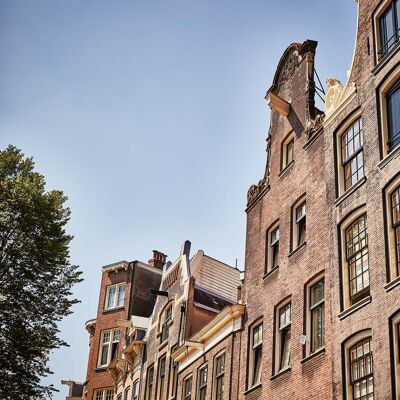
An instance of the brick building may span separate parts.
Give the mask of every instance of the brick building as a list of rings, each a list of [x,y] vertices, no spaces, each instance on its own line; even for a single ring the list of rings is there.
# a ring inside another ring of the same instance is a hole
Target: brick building
[[[190,242],[185,242],[178,259],[158,270],[154,282],[156,300],[152,303],[147,296],[146,312],[141,313],[127,292],[123,308],[104,313],[106,287],[116,284],[115,299],[118,303],[118,283],[129,279],[125,262],[105,267],[97,319],[87,323],[91,336],[91,349],[84,398],[92,399],[96,389],[104,391],[94,400],[229,399],[284,399],[313,400],[400,399],[400,24],[400,0],[359,0],[357,37],[352,64],[345,86],[335,79],[328,79],[324,110],[319,110],[315,104],[316,90],[314,61],[318,42],[310,40],[291,44],[282,55],[266,99],[271,110],[270,127],[267,139],[267,159],[264,177],[248,191],[245,268],[246,274],[243,282],[239,271],[199,252],[189,259]],[[113,353],[112,340],[103,366],[98,351],[104,337],[103,331],[121,327],[119,341],[125,343]]]
[[[115,373],[120,371],[124,362],[121,363],[123,349],[128,339],[127,330],[124,321],[129,320],[133,314],[140,317],[147,318],[152,314],[155,298],[151,295],[150,288],[158,289],[161,280],[162,270],[167,256],[154,250],[153,257],[147,264],[139,261],[128,262],[124,261],[104,266],[102,270],[102,278],[100,288],[98,307],[96,319],[89,320],[85,325],[90,335],[89,342],[89,354],[86,380],[83,390],[83,400],[112,400],[114,396],[114,391],[117,387],[118,377]]]
[[[400,57],[399,52],[400,2],[359,0],[358,5],[358,25],[356,46],[347,84],[343,86],[336,79],[329,79],[324,114],[315,107],[314,59],[316,42],[310,41],[289,46],[279,62],[273,83],[266,96],[271,112],[271,123],[267,143],[267,166],[263,180],[249,189],[247,213],[246,270],[244,293],[247,315],[243,336],[241,371],[247,371],[240,378],[240,399],[283,399],[289,396],[296,399],[400,399],[399,328],[400,314],[399,279],[400,241],[400,84]]]

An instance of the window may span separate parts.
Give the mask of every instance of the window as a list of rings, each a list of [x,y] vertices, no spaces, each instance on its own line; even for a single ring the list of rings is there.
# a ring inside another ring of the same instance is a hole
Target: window
[[[106,304],[105,309],[108,310],[116,308],[121,307],[124,305],[125,290],[125,283],[121,283],[121,284],[110,286],[107,287],[106,302]]]
[[[294,159],[294,132],[292,132],[284,141],[282,144],[281,152],[282,156],[282,170],[290,164]]]
[[[224,383],[225,361],[225,354],[222,354],[216,358],[215,365],[215,378],[216,382],[215,397],[216,400],[221,400],[223,399],[224,391]]]
[[[391,350],[391,358],[392,370],[394,373],[394,383],[393,387],[394,391],[392,398],[395,399],[400,399],[400,312],[398,312],[390,319],[390,329],[392,349]]]
[[[145,399],[147,400],[151,400],[152,399],[154,379],[154,367],[153,365],[149,367],[147,371],[146,386],[146,395]]]
[[[394,46],[398,42],[399,38],[399,25],[400,9],[400,5],[398,0],[393,0],[388,7],[384,9],[378,19],[379,27],[379,47],[378,56],[379,60],[383,58]]]
[[[370,283],[369,274],[368,249],[366,214],[363,214],[353,222],[350,225],[345,231],[345,238],[346,258],[349,287],[350,305],[353,305],[365,297],[369,296],[369,287]]]
[[[159,360],[158,373],[158,399],[160,400],[164,399],[165,378],[166,370],[166,358],[165,356]]]
[[[184,400],[191,399],[192,385],[192,376],[186,378],[183,385],[183,396]]]
[[[275,372],[278,372],[287,368],[290,366],[291,344],[291,303],[289,302],[278,309],[277,314],[277,318],[278,322],[277,324],[276,353],[275,357],[277,367]]]
[[[94,399],[97,400],[113,400],[114,390],[112,389],[100,389],[95,391]]]
[[[323,278],[309,286],[308,300],[309,308],[309,323],[310,349],[309,353],[312,353],[324,346],[324,280]]]
[[[133,384],[132,398],[133,400],[137,400],[139,397],[139,380],[137,379]]]
[[[386,95],[387,122],[388,124],[388,140],[387,144],[388,152],[391,152],[400,142],[400,81],[397,81],[389,91]]]
[[[127,387],[124,392],[124,400],[130,400],[129,398],[130,388],[131,387]]]
[[[384,191],[385,197],[386,218],[387,224],[386,228],[387,230],[387,244],[389,267],[389,273],[388,280],[391,281],[400,275],[400,178],[398,177],[387,186]]]
[[[111,330],[103,331],[101,335],[98,367],[105,367],[113,360],[118,356],[118,347],[120,336],[120,332],[117,328],[116,330]]]
[[[251,349],[250,347],[249,374],[249,386],[250,388],[260,383],[261,379],[261,368],[262,354],[263,332],[263,324],[259,322],[259,324],[250,329],[250,341]]]
[[[279,227],[276,222],[267,232],[266,254],[266,258],[265,273],[273,270],[278,267],[279,257],[279,242],[280,234]]]
[[[347,190],[361,179],[364,175],[363,146],[363,141],[362,120],[359,118],[351,124],[340,136],[341,146],[341,158],[342,170],[341,174],[343,177],[343,191]]]
[[[296,202],[292,209],[293,214],[292,219],[293,223],[292,234],[292,248],[293,250],[305,243],[306,239],[306,203],[304,195],[300,200]]]
[[[208,367],[206,366],[199,370],[198,381],[198,396],[199,400],[205,400],[207,396],[207,387],[208,371]]]
[[[346,369],[345,373],[347,398],[354,400],[374,400],[373,363],[372,347],[370,331],[364,331],[353,336],[344,346]]]
[[[122,393],[117,396],[117,400],[122,400]]]
[[[162,315],[161,321],[162,321],[161,325],[161,329],[160,340],[162,344],[168,337],[169,335],[169,329],[172,319],[172,305],[169,305],[165,310]]]
[[[170,389],[171,397],[172,397],[176,398],[177,394],[178,378],[178,363],[176,362],[171,358],[172,375],[171,386],[171,391]],[[174,349],[172,349],[171,353],[175,352],[174,351]]]

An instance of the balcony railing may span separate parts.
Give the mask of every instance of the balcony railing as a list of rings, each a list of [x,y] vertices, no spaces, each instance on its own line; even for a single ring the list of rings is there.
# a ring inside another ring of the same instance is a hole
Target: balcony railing
[[[378,52],[378,58],[380,62],[388,52],[399,42],[400,36],[400,27],[390,38],[389,37]]]

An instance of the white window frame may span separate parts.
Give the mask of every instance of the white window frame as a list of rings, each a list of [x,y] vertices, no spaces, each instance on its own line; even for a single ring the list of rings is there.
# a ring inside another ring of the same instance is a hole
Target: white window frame
[[[107,285],[106,292],[106,299],[105,303],[104,308],[106,311],[124,307],[125,297],[126,284],[125,282],[117,284],[108,286]],[[110,298],[110,293],[112,289],[115,289],[112,300],[112,305],[109,306]],[[122,303],[120,303],[120,293],[121,287],[123,290],[123,294]]]
[[[324,274],[319,274],[314,278],[307,284],[306,291],[306,338],[307,336],[306,345],[306,356],[310,355],[323,348],[325,343],[325,323],[325,294],[326,292],[325,287],[325,279]],[[322,307],[322,345],[318,348],[312,349],[312,336],[313,332],[312,321],[312,310],[318,307]],[[312,306],[311,305],[311,288],[321,281],[324,281],[324,296],[322,300]]]
[[[282,171],[291,164],[294,160],[295,152],[294,154],[295,140],[295,135],[293,130],[291,133],[289,133],[282,143],[281,147],[282,161],[281,171]],[[292,153],[291,158],[289,161],[288,156],[288,144],[292,142],[293,142],[292,147]]]
[[[274,269],[279,267],[279,253],[280,231],[279,220],[274,223],[270,227],[267,232],[266,251],[266,257],[265,274],[274,270]],[[278,247],[277,264],[273,267],[273,261],[274,249],[275,245]],[[272,235],[277,231],[277,236],[273,240]]]
[[[94,391],[94,393],[93,400],[113,400],[114,392],[115,391],[111,388],[105,388],[103,389],[98,389]],[[97,395],[101,394],[100,395],[100,396]]]
[[[225,349],[220,352],[214,356],[214,367],[213,365],[215,383],[213,390],[213,399],[219,400],[224,397],[225,387],[225,373],[226,357],[226,353]],[[218,360],[221,360],[219,359],[223,360],[223,367],[222,371],[218,371],[217,366],[218,368]],[[218,383],[221,378],[222,380],[222,392],[219,394],[217,393],[218,389]]]
[[[208,364],[204,364],[206,365],[202,365],[198,370],[197,385],[197,393],[196,400],[197,398],[201,400],[200,393],[202,389],[205,389],[206,392],[205,399],[207,399],[208,379]],[[205,369],[206,373],[205,371],[205,382],[201,387],[201,379],[202,373]]]
[[[305,244],[307,239],[307,206],[306,197],[304,194],[292,207],[292,251]],[[300,228],[300,224],[299,224],[302,219],[305,219],[305,236],[303,242],[299,244]],[[303,214],[298,218],[298,210],[304,205],[305,209]]]
[[[260,384],[262,379],[262,361],[263,339],[263,321],[259,320],[254,323],[250,328],[250,344],[249,361],[248,388],[250,389]],[[257,370],[256,361],[256,354],[259,350],[260,353],[258,361],[260,363],[259,367],[258,378],[256,376],[256,368]],[[258,333],[257,341],[254,340],[254,335],[257,329]]]
[[[99,347],[98,362],[98,367],[105,367],[109,365],[111,361],[113,344],[117,343],[117,346],[120,340],[120,330],[118,329],[112,329],[108,330],[105,330],[101,332]],[[104,347],[106,346],[108,347],[107,352],[107,363],[103,364],[101,363],[102,359],[103,347]],[[107,342],[103,342],[104,340],[104,336],[109,333],[109,339]]]
[[[275,374],[290,368],[291,360],[291,353],[292,337],[290,337],[290,341],[289,354],[290,359],[288,365],[281,368],[282,360],[282,356],[281,351],[283,331],[289,327],[290,329],[290,336],[292,332],[292,303],[290,298],[288,300],[276,307],[275,316],[276,320],[275,343]],[[289,305],[290,307],[290,320],[281,326],[280,317],[281,311]]]
[[[193,390],[193,374],[188,375],[190,376],[185,377],[184,381],[183,379],[182,392],[182,398],[183,400],[187,400],[192,398]],[[190,392],[188,396],[186,393],[186,384],[189,380],[190,382]]]

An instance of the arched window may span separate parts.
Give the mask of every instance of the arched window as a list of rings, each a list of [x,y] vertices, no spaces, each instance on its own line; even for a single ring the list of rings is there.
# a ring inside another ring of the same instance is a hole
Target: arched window
[[[346,341],[343,346],[345,367],[344,369],[345,373],[344,377],[346,390],[346,400],[374,400],[374,394],[373,361],[373,353],[371,331],[367,330],[358,333]]]
[[[164,309],[164,310],[161,315],[159,327],[160,341],[162,344],[169,336],[169,329],[172,322],[173,307],[173,303],[169,303]]]

